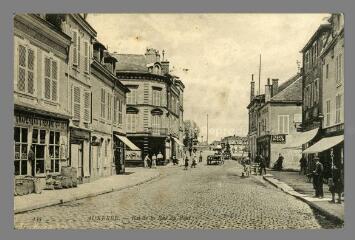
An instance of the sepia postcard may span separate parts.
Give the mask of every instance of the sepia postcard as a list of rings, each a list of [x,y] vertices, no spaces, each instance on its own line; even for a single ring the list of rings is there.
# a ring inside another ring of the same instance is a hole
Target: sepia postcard
[[[14,174],[14,229],[305,229],[338,229],[344,226],[344,13],[274,13],[184,14],[176,13],[166,14],[24,13],[13,16],[14,77],[13,84],[14,116],[13,120]]]

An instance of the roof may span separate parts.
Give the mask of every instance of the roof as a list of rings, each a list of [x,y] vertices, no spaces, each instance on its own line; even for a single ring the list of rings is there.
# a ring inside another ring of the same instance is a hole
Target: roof
[[[116,71],[135,72],[141,72],[145,73],[148,72],[146,60],[145,55],[135,54],[122,54],[112,53],[110,54],[119,61],[116,64]]]
[[[321,24],[309,40],[306,44],[301,51],[302,52],[303,52],[307,49],[308,49],[310,45],[312,45],[314,41],[318,38],[318,35],[322,32],[326,30],[331,30],[331,24],[327,23],[328,24]]]
[[[286,101],[284,102],[291,101],[302,101],[302,78],[300,74],[296,74],[296,75],[292,77],[288,80],[279,86],[278,91],[278,93],[271,98],[271,101]]]

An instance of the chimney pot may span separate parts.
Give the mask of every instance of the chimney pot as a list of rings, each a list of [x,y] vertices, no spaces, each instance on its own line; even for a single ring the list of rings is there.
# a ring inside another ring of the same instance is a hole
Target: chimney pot
[[[272,79],[272,96],[276,95],[278,92],[278,83],[279,79]]]

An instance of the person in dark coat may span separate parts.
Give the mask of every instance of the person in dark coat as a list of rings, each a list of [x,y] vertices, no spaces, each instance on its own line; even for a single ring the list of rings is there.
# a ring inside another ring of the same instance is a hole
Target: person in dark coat
[[[299,175],[303,174],[302,173],[302,171],[304,175],[306,175],[307,161],[307,159],[303,156],[302,156],[299,162],[300,162],[300,168]]]
[[[315,189],[315,197],[322,198],[324,197],[323,190],[323,179],[324,169],[323,165],[320,161],[319,157],[315,157],[314,160],[316,161],[315,165],[315,169],[313,172],[313,185]]]
[[[335,165],[333,165],[331,170],[332,174],[332,178],[329,179],[329,191],[330,191],[332,195],[332,201],[331,199],[330,203],[335,203],[335,194],[339,195],[338,196],[338,199],[337,203],[341,203],[341,195],[343,191],[343,184],[341,180],[341,171],[339,166]]]
[[[186,154],[185,159],[184,170],[188,170],[189,162],[188,156]]]
[[[260,161],[259,168],[259,174],[262,175],[262,171],[264,170],[264,174],[266,174],[266,161],[264,157],[262,156],[264,155],[260,155],[259,157]]]
[[[275,171],[276,170],[281,171],[283,167],[283,162],[284,158],[281,154],[280,152],[279,155],[279,156],[274,166]]]

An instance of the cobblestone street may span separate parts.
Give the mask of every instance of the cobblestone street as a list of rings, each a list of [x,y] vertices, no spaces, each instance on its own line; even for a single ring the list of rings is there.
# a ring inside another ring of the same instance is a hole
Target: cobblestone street
[[[282,192],[255,176],[248,178],[240,178],[240,165],[234,161],[227,161],[221,166],[208,166],[201,162],[196,168],[185,171],[179,166],[160,167],[161,176],[153,181],[127,189],[77,201],[20,214],[14,215],[15,227],[21,229],[33,228],[38,229],[61,229],[65,228],[84,229],[88,228],[121,229],[300,229],[339,228],[343,225],[331,222],[313,210],[306,204]]]

